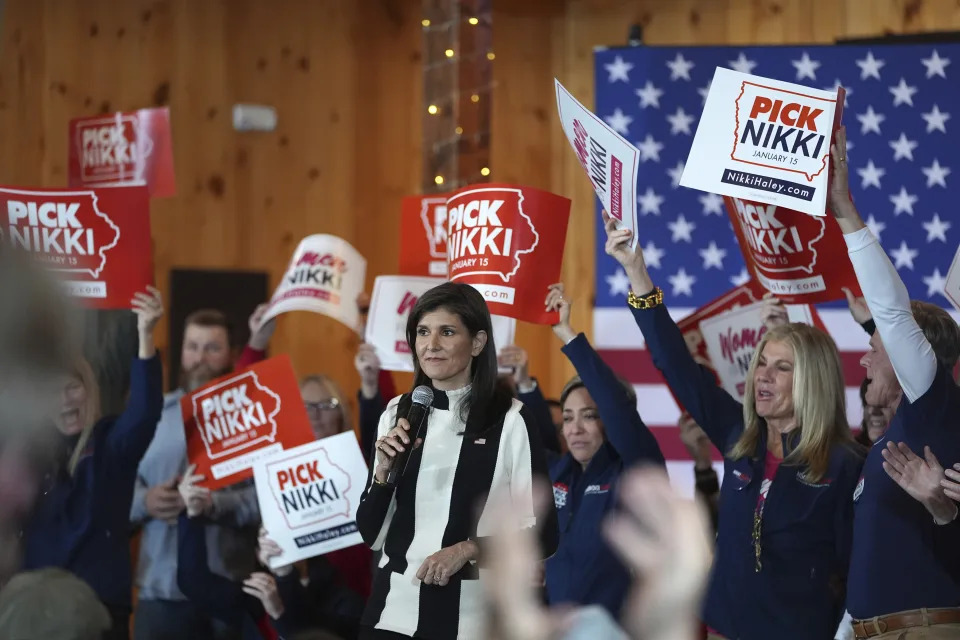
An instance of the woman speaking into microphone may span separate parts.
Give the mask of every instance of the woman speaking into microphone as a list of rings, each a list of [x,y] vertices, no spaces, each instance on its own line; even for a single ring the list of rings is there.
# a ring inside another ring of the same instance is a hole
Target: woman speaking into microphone
[[[375,460],[357,512],[358,529],[368,546],[383,552],[362,622],[361,638],[482,638],[485,613],[481,584],[486,537],[497,527],[487,510],[488,499],[508,499],[523,517],[516,524],[517,528],[538,527],[544,558],[554,553],[558,540],[556,513],[551,501],[539,518],[534,509],[533,487],[536,477],[548,483],[547,463],[535,423],[523,405],[498,388],[496,354],[489,311],[480,293],[467,284],[444,283],[421,296],[408,318],[405,337],[413,355],[415,392],[391,400],[381,417],[375,444]],[[432,404],[423,412],[413,402],[432,392]]]

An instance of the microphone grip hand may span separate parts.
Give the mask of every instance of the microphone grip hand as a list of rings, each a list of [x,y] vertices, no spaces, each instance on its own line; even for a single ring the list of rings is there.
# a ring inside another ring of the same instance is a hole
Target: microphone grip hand
[[[375,475],[378,482],[386,482],[390,473],[396,465],[400,456],[406,452],[407,447],[410,443],[410,425],[406,418],[400,418],[396,426],[385,435],[376,441],[376,462]]]
[[[403,428],[406,441],[405,451],[396,456],[392,466],[387,476],[387,484],[394,487],[405,470],[411,453],[423,442],[418,437],[411,448],[408,442],[420,433],[428,411],[425,405],[413,402],[408,412],[406,419],[399,420],[397,428]]]
[[[412,435],[410,421],[406,418],[400,418],[396,426],[376,442],[376,460],[375,477],[378,482],[394,485],[402,473],[411,452],[422,444],[422,438],[418,438],[411,447]],[[413,409],[411,411],[410,418],[416,419]]]

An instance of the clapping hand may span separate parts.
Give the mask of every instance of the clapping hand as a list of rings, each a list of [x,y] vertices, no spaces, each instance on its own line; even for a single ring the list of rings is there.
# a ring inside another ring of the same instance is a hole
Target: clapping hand
[[[883,469],[899,486],[928,510],[937,522],[951,522],[957,513],[957,507],[946,494],[942,485],[945,475],[942,465],[929,447],[924,447],[924,458],[918,457],[905,442],[896,443],[888,442],[886,447],[882,450]]]
[[[693,629],[712,560],[712,546],[708,532],[711,528],[703,504],[677,496],[662,469],[647,467],[628,472],[620,481],[620,501],[625,509],[607,517],[603,531],[611,546],[635,575],[634,587],[624,604],[622,624],[632,637],[653,640],[694,637]]]
[[[267,573],[261,572],[254,572],[243,583],[243,591],[248,594],[258,599],[262,604],[264,609],[271,618],[275,620],[279,619],[285,612],[284,605],[280,597],[274,577]]]
[[[187,516],[191,518],[201,515],[209,511],[212,507],[212,497],[210,489],[199,487],[196,483],[204,479],[204,475],[194,475],[196,465],[190,465],[186,471],[184,477],[181,481],[178,487],[187,511]]]
[[[294,570],[294,565],[282,565],[274,568],[270,568],[270,560],[275,557],[282,555],[283,552],[281,548],[274,540],[270,538],[266,529],[261,527],[258,534],[257,558],[264,567],[270,569],[275,576],[284,577],[290,574]]]

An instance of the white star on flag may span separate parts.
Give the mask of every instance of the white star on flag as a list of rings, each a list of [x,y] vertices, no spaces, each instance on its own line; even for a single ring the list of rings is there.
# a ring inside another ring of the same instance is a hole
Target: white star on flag
[[[624,136],[628,135],[629,131],[629,126],[633,119],[632,117],[625,114],[620,108],[616,108],[613,114],[604,118],[607,123],[617,132]]]
[[[922,172],[927,176],[927,188],[937,185],[946,188],[946,184],[945,177],[951,173],[951,169],[948,167],[943,167],[939,164],[938,159],[935,158],[931,166],[922,168]]]
[[[860,169],[856,169],[861,178],[861,188],[864,189],[871,185],[881,189],[880,178],[885,174],[885,170],[874,165],[872,159],[869,159],[867,167]]]
[[[933,218],[928,222],[922,223],[924,228],[927,232],[927,242],[932,242],[935,238],[945,243],[946,243],[946,232],[951,226],[951,222],[942,221],[937,213],[935,213]]]
[[[678,272],[671,276],[667,276],[672,288],[672,295],[676,296],[681,294],[689,296],[693,295],[692,290],[692,286],[696,281],[695,277],[686,273],[685,269],[680,268]]]
[[[905,188],[902,185],[899,193],[888,197],[895,207],[894,214],[898,215],[905,212],[912,216],[913,214],[913,205],[918,201],[918,197],[907,192]]]
[[[687,221],[682,213],[674,222],[668,224],[669,229],[671,230],[673,243],[682,240],[688,242],[692,242],[692,231],[695,229],[696,225]]]
[[[688,81],[691,79],[689,73],[691,69],[695,66],[693,62],[686,60],[681,53],[677,53],[675,60],[666,62],[666,64],[671,72],[671,80],[675,81],[680,78],[682,78]]]
[[[815,61],[810,58],[807,52],[804,52],[801,59],[791,61],[791,63],[797,70],[796,79],[800,80],[804,78],[808,78],[815,81],[816,79],[816,71],[821,65],[820,61]]]
[[[894,107],[905,103],[913,107],[912,96],[917,92],[917,88],[914,86],[907,85],[905,79],[901,77],[900,82],[897,86],[889,87],[889,91],[894,95]]]
[[[923,282],[927,285],[927,296],[931,297],[937,294],[943,295],[946,297],[944,293],[946,284],[946,279],[940,272],[938,268],[935,268],[933,274],[922,278]]]
[[[728,63],[733,70],[747,74],[752,74],[753,70],[757,65],[757,63],[751,60],[747,59],[743,52],[740,52],[736,61],[728,61]]]
[[[860,67],[861,71],[860,79],[865,80],[870,77],[880,80],[880,70],[885,64],[884,60],[874,58],[872,51],[868,51],[867,57],[861,60],[857,60],[856,64]]]
[[[871,132],[881,134],[880,125],[886,118],[883,114],[875,112],[871,104],[869,105],[866,113],[855,115],[861,124],[861,134],[865,134]]]
[[[665,251],[658,248],[652,241],[648,241],[646,245],[642,249],[644,260],[648,267],[661,268],[661,258],[665,255]]]
[[[635,143],[640,155],[641,162],[645,162],[649,160],[660,161],[659,152],[663,149],[664,145],[658,142],[648,133],[646,137],[642,142]]]
[[[914,268],[913,259],[920,253],[916,250],[910,249],[903,240],[898,248],[890,252],[891,257],[895,260],[895,268],[899,269],[904,266],[907,266],[911,270]]]
[[[711,241],[707,248],[699,250],[699,253],[703,260],[703,268],[708,269],[712,267],[723,270],[723,260],[727,253],[727,251],[718,247],[714,241]]]
[[[886,227],[885,223],[876,220],[873,214],[870,214],[868,218],[865,222],[866,226],[870,229],[875,238],[880,242],[882,232]]]
[[[945,122],[951,118],[950,113],[945,113],[940,111],[937,104],[934,104],[930,112],[921,114],[922,118],[926,121],[927,125],[926,132],[931,133],[934,129],[946,134]]]
[[[674,188],[678,188],[680,180],[686,164],[682,161],[678,161],[678,164],[673,168],[667,170],[667,173],[671,179],[671,186]]]
[[[741,286],[747,283],[750,279],[750,275],[747,269],[744,266],[739,273],[735,275],[730,277],[730,282],[735,286]]]
[[[624,269],[618,268],[613,275],[608,275],[604,277],[609,287],[609,295],[614,296],[619,294],[624,295],[628,294],[630,283],[629,279],[626,275]]]
[[[704,87],[696,89],[700,95],[704,104],[706,100],[712,85],[712,78]]]
[[[635,66],[631,63],[625,62],[621,56],[617,56],[613,63],[605,64],[605,68],[609,74],[608,78],[608,82],[612,83],[618,81],[629,82],[629,71]]]
[[[935,75],[946,78],[945,69],[950,63],[950,58],[941,58],[936,50],[933,50],[931,57],[920,60],[926,68],[926,79],[932,78]]]
[[[706,215],[715,214],[721,216],[723,215],[722,207],[724,203],[722,196],[714,193],[706,193],[698,198],[703,207],[703,214]]]
[[[649,105],[659,109],[659,98],[663,95],[664,91],[653,85],[651,81],[648,80],[642,89],[636,89],[635,93],[640,99],[639,107],[646,109]]]
[[[678,107],[677,111],[674,114],[666,116],[671,126],[671,133],[675,135],[682,132],[687,135],[691,135],[690,125],[695,120],[694,116],[687,114],[682,107]]]
[[[913,162],[913,150],[918,146],[917,142],[908,139],[904,133],[901,133],[898,139],[889,143],[894,150],[894,160],[899,160],[903,158],[906,158]]]
[[[641,215],[646,215],[651,213],[655,215],[660,215],[660,206],[663,202],[665,198],[655,193],[652,188],[647,187],[645,193],[638,197],[637,200],[641,207]]]

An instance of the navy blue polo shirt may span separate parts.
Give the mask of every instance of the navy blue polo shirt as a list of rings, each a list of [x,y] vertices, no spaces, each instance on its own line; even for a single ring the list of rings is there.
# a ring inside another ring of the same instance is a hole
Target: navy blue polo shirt
[[[895,483],[882,468],[882,449],[889,442],[904,442],[918,455],[923,455],[924,446],[929,446],[945,468],[960,461],[960,390],[947,370],[939,365],[934,381],[926,393],[912,403],[904,397],[886,433],[871,449],[854,495],[854,538],[848,582],[848,610],[855,619],[866,619],[908,610],[960,606],[960,518],[947,525],[936,525],[928,511]]]

